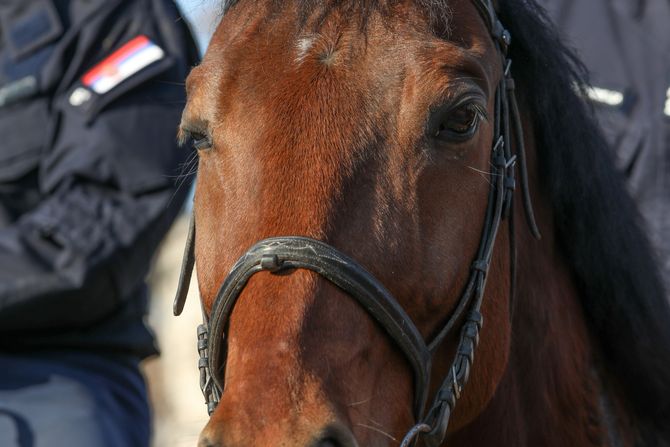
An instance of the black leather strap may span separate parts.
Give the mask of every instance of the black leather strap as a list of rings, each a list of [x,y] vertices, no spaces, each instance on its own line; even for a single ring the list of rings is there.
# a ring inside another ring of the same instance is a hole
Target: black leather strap
[[[480,15],[485,22],[491,33],[495,35],[495,22],[497,21],[497,17],[491,0],[473,0],[474,5],[476,6],[479,11]]]
[[[186,301],[195,264],[195,216],[192,214],[190,221],[188,234],[183,256],[178,287],[173,305],[173,314],[177,316],[181,315]]]
[[[221,287],[210,315],[210,327],[209,364],[213,378],[219,388],[223,389],[222,375],[215,372],[223,363],[224,350],[220,343],[224,340],[217,334],[223,334],[230,314],[245,285],[252,276],[261,271],[276,273],[294,269],[307,269],[317,273],[337,286],[354,298],[380,325],[395,342],[402,351],[414,371],[415,383],[415,401],[414,408],[417,419],[421,416],[427,396],[429,377],[431,366],[431,355],[426,346],[421,335],[410,318],[396,300],[377,279],[355,261],[329,245],[316,240],[304,237],[287,236],[272,238],[261,241],[252,247],[235,265]]]

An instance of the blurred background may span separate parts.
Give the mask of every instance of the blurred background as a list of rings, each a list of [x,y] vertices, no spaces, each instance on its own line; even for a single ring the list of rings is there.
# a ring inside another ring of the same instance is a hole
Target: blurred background
[[[176,290],[181,262],[188,226],[188,216],[184,213],[177,221],[160,249],[149,278],[152,294],[149,324],[155,332],[162,356],[145,361],[144,370],[149,386],[154,422],[153,446],[170,447],[194,447],[197,443],[198,436],[208,419],[204,399],[199,388],[199,375],[197,367],[196,326],[202,322],[196,281],[192,283],[189,297],[183,315],[175,318],[172,313],[172,302]],[[176,0],[189,23],[203,53],[220,17],[220,0]]]

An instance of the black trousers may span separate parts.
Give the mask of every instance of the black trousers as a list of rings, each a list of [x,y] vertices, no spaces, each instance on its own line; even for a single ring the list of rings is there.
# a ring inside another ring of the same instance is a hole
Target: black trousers
[[[18,355],[0,354],[0,447],[99,447],[148,447],[150,435],[150,417],[145,384],[139,369],[139,360],[130,358],[66,352],[51,352]]]

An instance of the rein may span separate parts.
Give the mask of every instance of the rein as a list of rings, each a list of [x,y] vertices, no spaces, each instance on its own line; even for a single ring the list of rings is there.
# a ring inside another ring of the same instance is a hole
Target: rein
[[[481,311],[487,276],[496,238],[502,221],[508,219],[510,249],[511,303],[514,297],[516,258],[513,213],[513,197],[516,186],[515,174],[518,167],[526,221],[532,234],[539,239],[540,235],[534,216],[528,184],[522,126],[514,92],[514,81],[510,72],[511,62],[507,57],[507,49],[511,42],[511,36],[498,19],[491,0],[473,0],[491,33],[498,52],[501,56],[504,73],[496,91],[495,100],[494,141],[491,151],[491,184],[480,243],[467,283],[454,311],[445,325],[430,342],[424,341],[417,327],[389,291],[357,262],[326,243],[305,237],[289,236],[269,238],[256,243],[237,261],[219,289],[209,317],[203,308],[203,324],[198,327],[198,341],[200,385],[206,400],[209,414],[213,413],[224,389],[225,348],[225,328],[235,305],[249,279],[261,270],[273,273],[294,269],[311,270],[337,286],[357,301],[379,324],[400,349],[411,366],[414,374],[414,413],[417,424],[410,429],[400,447],[409,447],[420,436],[428,447],[438,447],[445,439],[450,416],[469,378],[483,322]],[[430,406],[426,411],[433,355],[461,319],[463,322],[455,357]],[[178,289],[174,303],[174,314],[179,315],[183,310],[195,262],[194,245],[196,226],[192,218],[184,254]],[[516,146],[516,154],[511,151],[512,135]]]

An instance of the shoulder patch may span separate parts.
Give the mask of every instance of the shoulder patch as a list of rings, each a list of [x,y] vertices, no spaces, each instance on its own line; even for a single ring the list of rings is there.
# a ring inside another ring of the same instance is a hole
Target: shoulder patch
[[[139,35],[126,43],[83,75],[81,80],[83,85],[89,88],[99,95],[102,95],[110,91],[127,79],[154,63],[165,57],[165,51],[144,35]]]

